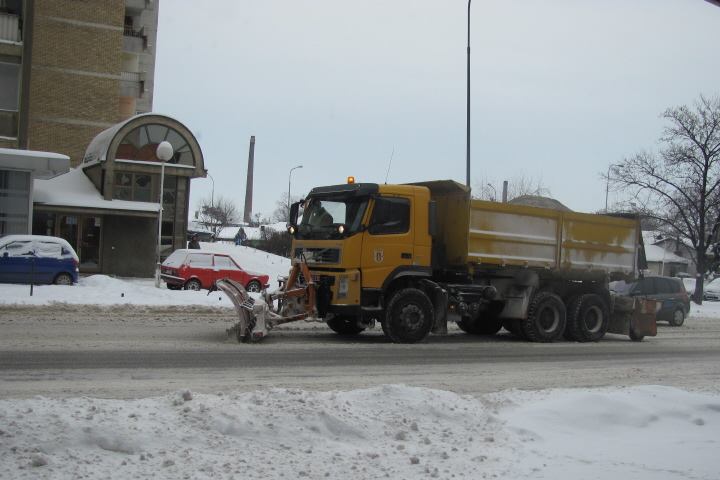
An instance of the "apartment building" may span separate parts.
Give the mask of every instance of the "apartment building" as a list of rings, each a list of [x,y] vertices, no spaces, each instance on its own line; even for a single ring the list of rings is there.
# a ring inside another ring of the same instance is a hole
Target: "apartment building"
[[[152,111],[152,99],[159,0],[0,0],[0,147],[54,152],[70,156],[72,166],[80,166],[89,143],[98,133],[132,116]]]

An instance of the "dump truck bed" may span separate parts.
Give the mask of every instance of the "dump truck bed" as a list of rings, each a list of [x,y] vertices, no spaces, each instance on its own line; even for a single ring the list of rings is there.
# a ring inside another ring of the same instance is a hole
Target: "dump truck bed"
[[[472,200],[466,187],[451,181],[437,181],[418,184],[428,187],[437,206],[438,225],[435,240],[443,245],[445,261],[450,265],[510,266],[542,268],[562,272],[586,272],[610,274],[614,276],[634,276],[638,268],[638,250],[640,246],[640,225],[637,219],[574,212],[506,203]]]

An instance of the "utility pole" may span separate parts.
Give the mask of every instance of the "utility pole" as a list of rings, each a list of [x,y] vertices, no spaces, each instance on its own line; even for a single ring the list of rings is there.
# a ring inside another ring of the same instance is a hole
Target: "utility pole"
[[[470,187],[470,14],[471,0],[468,0],[468,10],[467,21],[468,25],[467,30],[467,90],[466,101],[467,99],[466,112],[467,117],[466,120],[466,184],[469,189]]]

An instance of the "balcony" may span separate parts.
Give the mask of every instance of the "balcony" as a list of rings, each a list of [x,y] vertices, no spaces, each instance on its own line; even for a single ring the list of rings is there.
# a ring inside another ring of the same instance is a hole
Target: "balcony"
[[[0,41],[5,41],[15,43],[20,43],[22,40],[21,32],[19,26],[19,16],[17,15],[0,12]]]
[[[120,95],[124,97],[128,97],[141,98],[145,90],[144,86],[145,82],[145,76],[144,72],[121,72],[120,85]]]
[[[133,30],[132,26],[125,25],[123,35],[123,50],[127,52],[142,53],[147,50],[147,37],[144,32],[144,28],[138,31]]]
[[[0,110],[0,137],[17,138],[18,132],[18,112],[11,110]]]

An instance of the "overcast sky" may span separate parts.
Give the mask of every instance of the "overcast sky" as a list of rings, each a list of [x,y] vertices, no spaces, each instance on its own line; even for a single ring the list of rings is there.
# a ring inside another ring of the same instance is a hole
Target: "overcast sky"
[[[287,192],[289,169],[303,164],[292,176],[292,195],[306,194],[313,186],[344,183],[348,174],[363,182],[384,182],[392,155],[388,183],[450,178],[465,183],[465,142],[467,6],[466,0],[215,0],[211,1],[163,0],[160,7],[154,110],[176,117],[196,134],[205,155],[205,166],[214,178],[214,194],[232,198],[243,210],[249,137],[256,136],[253,212],[271,215],[279,198]],[[664,124],[658,116],[669,106],[693,103],[699,94],[720,95],[720,8],[702,0],[475,0],[471,10],[472,82],[471,176],[474,186],[491,180],[500,191],[502,180],[522,175],[541,179],[553,196],[576,211],[597,211],[605,206],[605,181],[599,176],[611,164],[644,148],[654,147]],[[192,180],[191,211],[211,192],[211,179]]]

